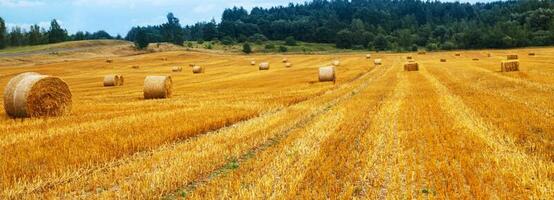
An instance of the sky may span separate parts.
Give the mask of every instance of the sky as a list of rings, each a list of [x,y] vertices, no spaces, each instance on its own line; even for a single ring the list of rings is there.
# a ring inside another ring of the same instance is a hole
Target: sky
[[[249,10],[254,7],[269,7],[281,5],[287,5],[290,3],[302,3],[307,0],[155,0],[157,1],[149,0],[0,0],[0,16],[5,20],[8,27],[20,26],[27,29],[31,24],[37,24],[42,27],[49,27],[50,20],[55,19],[70,33],[74,33],[78,31],[85,31],[94,32],[100,30],[104,30],[113,35],[119,34],[123,36],[134,26],[155,25],[165,23],[167,13],[173,12],[176,17],[180,19],[182,25],[193,24],[200,21],[208,21],[212,19],[219,21],[225,8],[239,7],[241,6]],[[460,0],[462,2],[489,1],[491,0]]]

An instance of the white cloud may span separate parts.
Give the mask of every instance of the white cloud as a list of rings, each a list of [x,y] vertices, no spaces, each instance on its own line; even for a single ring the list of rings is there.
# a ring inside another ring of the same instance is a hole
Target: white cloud
[[[0,7],[19,8],[23,8],[40,6],[45,5],[45,2],[41,1],[33,0],[0,0]]]

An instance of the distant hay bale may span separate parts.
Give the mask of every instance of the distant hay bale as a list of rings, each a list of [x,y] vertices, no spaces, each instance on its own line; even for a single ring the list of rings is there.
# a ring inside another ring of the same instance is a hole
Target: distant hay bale
[[[111,59],[107,59],[106,62],[109,63],[113,63],[113,60]]]
[[[520,64],[518,60],[509,60],[507,61],[502,61],[501,64],[501,71],[504,72],[519,71],[519,66]]]
[[[144,81],[144,99],[157,99],[170,98],[172,94],[172,80],[171,76],[147,76]]]
[[[104,76],[103,84],[105,88],[106,87],[118,86],[122,85],[122,79],[121,81],[122,76],[115,74],[112,74]]]
[[[262,62],[264,63],[260,63],[259,66],[259,70],[269,70],[270,66],[271,65],[267,62]]]
[[[194,67],[196,65],[194,64],[189,64],[189,67]]]
[[[256,61],[252,61],[251,60],[250,65],[255,66],[256,65]]]
[[[487,57],[492,57],[492,54],[491,53],[487,53]]]
[[[409,60],[413,59],[413,57],[411,56],[407,56],[406,59]]]
[[[4,91],[4,106],[7,115],[16,118],[35,117],[60,116],[70,112],[72,103],[72,95],[68,86],[64,81],[59,78],[40,74],[32,72],[28,72],[17,75],[9,81]]]
[[[471,60],[475,61],[479,61],[479,58],[474,58]]]
[[[404,70],[407,71],[418,71],[419,69],[419,67],[418,63],[412,62],[414,63],[408,63],[404,64]]]
[[[375,65],[381,65],[382,63],[382,59],[375,59],[374,62]]]
[[[335,67],[333,66],[328,66],[324,67],[320,67],[319,70],[319,81],[322,82],[326,82],[331,81],[335,82],[336,78],[335,71]]]
[[[285,64],[285,67],[289,68],[292,67],[292,63],[289,62]]]
[[[446,62],[447,60],[443,58],[444,59],[440,59],[440,62]]]
[[[533,52],[528,53],[529,56],[533,56],[537,55]]]
[[[460,53],[456,53],[455,56],[461,56],[461,54]]]
[[[166,61],[169,60],[165,57],[162,57],[161,59],[162,61]]]
[[[283,58],[282,61],[283,63],[287,63],[288,61],[288,59],[287,58]]]
[[[371,58],[371,54],[366,54],[366,59],[370,59]]]
[[[117,75],[119,80],[118,84],[119,86],[123,86],[124,84],[124,77],[121,75]]]
[[[182,67],[178,66],[174,66],[173,68],[172,66],[172,72],[182,72]]]
[[[202,73],[204,72],[204,68],[200,66],[197,65],[192,68],[192,72],[195,74]]]
[[[141,67],[136,65],[131,67],[134,69],[139,69]]]
[[[425,55],[426,53],[426,51],[420,51],[419,50],[418,55]]]
[[[507,55],[507,60],[517,60],[518,59],[518,55],[514,54],[509,54],[511,55]]]
[[[338,60],[336,60],[332,62],[332,65],[335,66],[340,66],[340,61]]]

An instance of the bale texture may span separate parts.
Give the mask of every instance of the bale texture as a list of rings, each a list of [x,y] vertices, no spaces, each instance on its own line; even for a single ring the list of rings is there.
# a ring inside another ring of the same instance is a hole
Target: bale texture
[[[404,70],[407,71],[418,71],[419,69],[419,67],[418,63],[414,62],[412,63],[406,63],[404,66]]]
[[[35,117],[60,116],[70,112],[72,103],[72,95],[67,84],[59,78],[45,75],[41,75],[37,73],[30,72],[21,74],[11,79],[6,87],[4,91],[4,105],[6,112],[9,116],[17,118]]]
[[[124,77],[121,75],[117,75],[119,82],[118,81],[118,86],[123,86],[124,84]]]
[[[176,67],[172,67],[172,72],[181,72],[182,71],[182,67],[178,66],[174,66]]]
[[[381,65],[382,63],[382,59],[375,59],[374,62],[375,65]]]
[[[512,54],[511,55],[507,55],[507,60],[517,60],[518,59],[518,55]]]
[[[319,70],[319,81],[322,82],[333,81],[333,83],[336,79],[335,72],[335,67],[333,66],[327,66],[325,67],[320,67]]]
[[[259,68],[259,70],[269,70],[270,66],[271,65],[267,62],[262,62],[264,63],[260,63]]]
[[[116,74],[105,75],[103,82],[104,87],[120,86],[120,76]]]
[[[202,73],[204,72],[204,68],[200,66],[196,65],[198,66],[195,66],[192,68],[192,72],[195,74]]]
[[[144,81],[144,91],[143,89],[145,99],[160,99],[167,98],[171,97],[172,93],[172,80],[171,76],[147,76]]]
[[[519,65],[520,65],[519,61],[515,60],[511,60],[507,61],[502,61],[501,64],[501,71],[504,72],[519,71]]]

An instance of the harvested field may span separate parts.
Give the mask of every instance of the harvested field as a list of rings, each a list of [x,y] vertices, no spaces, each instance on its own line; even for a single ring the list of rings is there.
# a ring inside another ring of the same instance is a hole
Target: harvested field
[[[288,68],[281,64],[283,56],[270,54],[248,55],[180,51],[160,52],[136,55],[109,55],[114,63],[106,63],[106,56],[68,57],[57,58],[53,55],[37,55],[17,57],[28,61],[20,63],[0,64],[0,87],[4,87],[12,77],[22,72],[31,71],[62,78],[72,91],[72,111],[61,117],[13,119],[0,109],[0,199],[156,199],[160,198],[221,199],[402,199],[549,199],[554,193],[554,48],[527,49],[491,50],[492,57],[484,57],[481,51],[445,52],[429,52],[417,55],[418,72],[403,72],[408,54],[371,53],[373,57],[382,59],[382,67],[368,61],[364,53],[305,55],[287,54],[287,59],[294,62],[294,67]],[[144,99],[145,76],[171,75],[172,85],[171,98]],[[340,56],[340,65],[335,66],[336,83],[319,82],[319,67],[331,64]],[[499,66],[508,54],[519,54],[519,71],[502,74]],[[200,75],[191,73],[171,73],[172,66],[185,66],[192,62],[208,69]],[[125,75],[125,85],[121,87],[105,87],[101,82],[108,73]],[[251,65],[252,60],[277,64],[267,71]],[[482,58],[478,63],[471,60],[477,57]],[[528,52],[535,52],[536,56],[527,56]]]

